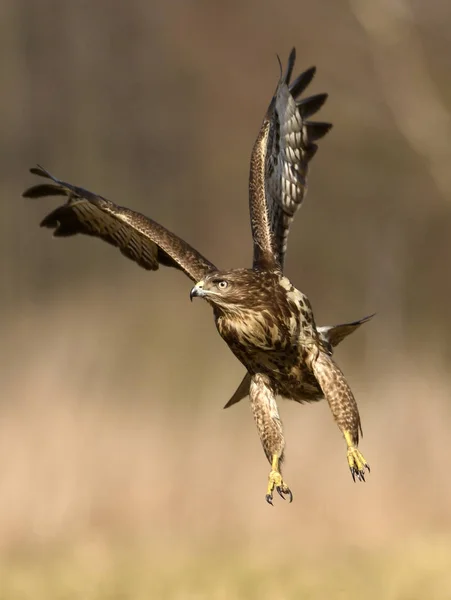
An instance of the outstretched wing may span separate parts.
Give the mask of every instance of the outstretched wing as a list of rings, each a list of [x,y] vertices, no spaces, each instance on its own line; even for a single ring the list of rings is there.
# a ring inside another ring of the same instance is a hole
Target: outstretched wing
[[[294,48],[289,57],[287,69],[281,78],[265,117],[251,156],[249,195],[251,224],[254,243],[254,268],[283,268],[290,225],[306,194],[308,166],[317,149],[316,141],[323,137],[332,127],[330,123],[312,122],[307,120],[318,111],[327,99],[327,94],[320,94],[302,99],[297,99],[313,79],[316,69],[312,67],[303,73],[290,85],[290,81],[296,57]]]
[[[210,271],[217,270],[215,266],[187,243],[154,221],[135,211],[119,206],[108,200],[84,189],[57,179],[41,167],[29,169],[31,173],[51,180],[51,183],[45,183],[33,186],[24,192],[23,196],[29,198],[37,198],[49,196],[67,196],[67,202],[54,210],[43,219],[40,226],[51,228],[55,237],[65,237],[81,234],[96,237],[120,249],[121,253],[147,270],[157,270],[160,264],[181,270],[194,281],[199,281]]]

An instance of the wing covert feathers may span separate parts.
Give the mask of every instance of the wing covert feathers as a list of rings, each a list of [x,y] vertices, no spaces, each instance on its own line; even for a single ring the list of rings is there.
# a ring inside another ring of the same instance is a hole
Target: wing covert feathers
[[[87,190],[59,180],[41,167],[29,169],[31,173],[51,180],[53,182],[35,185],[24,192],[23,196],[29,198],[39,198],[49,196],[65,196],[68,201],[51,212],[41,221],[41,226],[53,229],[54,237],[67,237],[80,234],[96,237],[118,248],[122,254],[143,268],[149,270],[157,270],[160,264],[181,270],[194,281],[200,281],[209,271],[216,270],[215,266],[183,240],[156,222],[135,211],[119,206],[108,200]]]

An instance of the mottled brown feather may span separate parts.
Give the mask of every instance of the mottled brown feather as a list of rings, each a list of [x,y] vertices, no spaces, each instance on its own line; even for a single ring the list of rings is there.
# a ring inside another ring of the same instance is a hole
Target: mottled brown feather
[[[183,240],[156,222],[137,212],[117,205],[103,197],[77,186],[58,180],[40,166],[30,170],[33,174],[53,180],[52,184],[39,184],[28,189],[23,193],[23,197],[34,198],[59,195],[67,196],[67,202],[50,212],[41,222],[41,226],[53,229],[55,237],[66,237],[82,234],[98,238],[118,248],[122,254],[143,268],[149,270],[157,270],[160,264],[180,269],[195,282],[201,279],[208,273],[217,268],[196,250]]]
[[[360,417],[356,401],[352,392],[342,372],[330,356],[320,351],[316,358],[311,361],[311,368],[329,404],[331,411],[338,426],[342,432],[350,432],[353,443],[356,447],[359,442],[359,432],[362,433]]]
[[[317,327],[318,333],[323,342],[325,347],[329,349],[331,355],[335,347],[363,324],[369,321],[375,315],[373,314],[362,319],[348,323],[331,326],[321,326]],[[248,396],[251,380],[251,375],[247,372],[238,387],[230,399],[223,408],[228,408],[232,406]],[[312,389],[309,395],[309,390],[306,386],[304,398],[300,397],[296,398],[297,401],[306,401],[306,402],[319,400],[323,395],[318,396],[317,390]]]
[[[311,122],[307,119],[315,114],[323,105],[327,98],[327,94],[318,94],[304,99],[297,99],[311,81],[315,73],[314,67],[303,73],[290,86],[290,80],[296,57],[294,48],[289,56],[287,69],[281,78],[266,114],[252,152],[249,185],[249,197],[251,224],[254,243],[254,268],[263,269],[283,269],[290,226],[297,211],[303,202],[307,189],[308,166],[317,149],[315,142],[324,136],[333,127],[330,123]]]

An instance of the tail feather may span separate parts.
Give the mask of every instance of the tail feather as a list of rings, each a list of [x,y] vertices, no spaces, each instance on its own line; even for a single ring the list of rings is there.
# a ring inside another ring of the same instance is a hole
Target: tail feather
[[[374,313],[357,321],[331,326],[326,326],[318,327],[317,330],[321,337],[328,343],[335,347],[363,324],[372,319],[376,313]]]
[[[250,373],[246,373],[245,377],[243,379],[235,392],[229,401],[225,404],[224,408],[228,408],[233,405],[240,401],[249,395],[251,379]]]

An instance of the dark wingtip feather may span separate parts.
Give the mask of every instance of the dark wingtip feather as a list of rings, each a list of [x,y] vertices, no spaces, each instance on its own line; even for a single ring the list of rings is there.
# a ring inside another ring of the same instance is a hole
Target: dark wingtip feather
[[[51,175],[45,168],[38,164],[36,167],[34,167],[30,168],[30,173],[43,177],[51,179],[54,179]]]
[[[45,216],[41,222],[39,227],[44,227],[48,228],[57,229],[60,225],[66,221],[68,216],[70,217],[71,213],[66,210],[66,204],[58,207]]]
[[[58,220],[54,218],[53,213],[51,213],[45,217],[40,223],[40,227],[44,227],[53,229],[57,227],[58,225]]]
[[[77,232],[73,230],[62,225],[58,225],[54,230],[53,232],[53,236],[54,238],[63,237],[70,237],[75,236]]]
[[[278,54],[276,54],[276,57],[279,65],[280,77],[282,81],[283,79],[282,75],[283,69],[283,68],[281,60]]]
[[[331,129],[333,125],[331,123],[321,122],[307,122],[306,124],[308,141],[312,142],[317,141],[326,135]]]
[[[53,229],[53,237],[68,237],[76,235],[78,233],[83,233],[83,227],[80,223],[76,214],[65,204],[58,207],[51,212],[41,221],[40,226]]]
[[[290,92],[295,99],[304,91],[314,78],[316,71],[316,67],[312,66],[297,77],[295,81],[291,84],[289,88]]]
[[[40,195],[36,190],[36,188],[38,188],[41,186],[33,186],[29,188],[28,188],[22,193],[22,197],[27,198],[33,198],[40,197]]]
[[[326,101],[328,97],[328,93],[324,93],[311,96],[296,102],[298,109],[303,119],[307,119],[319,111]]]
[[[37,198],[49,196],[66,196],[65,190],[59,186],[52,184],[40,184],[31,187],[27,189],[22,193],[22,197],[29,198]]]
[[[351,324],[356,324],[360,325],[365,323],[372,319],[378,313],[372,313],[372,314],[365,317]]]
[[[308,161],[312,160],[312,159],[315,155],[318,149],[318,148],[317,144],[313,143],[311,143],[307,146],[306,151],[306,157]]]
[[[296,49],[293,47],[291,51],[288,59],[287,68],[284,75],[283,74],[282,81],[283,81],[288,85],[289,85],[294,67],[296,59]]]

